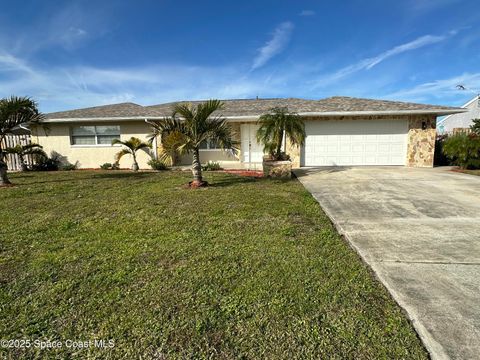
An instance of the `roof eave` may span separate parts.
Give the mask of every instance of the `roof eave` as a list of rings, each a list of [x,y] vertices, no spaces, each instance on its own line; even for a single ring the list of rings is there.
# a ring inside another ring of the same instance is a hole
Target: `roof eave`
[[[320,117],[353,116],[368,116],[391,115],[415,115],[428,114],[441,116],[465,112],[469,110],[466,109],[456,108],[450,109],[432,109],[410,110],[391,110],[369,111],[341,111],[319,112],[300,112],[299,115],[304,117],[313,116]],[[94,117],[72,118],[57,118],[45,119],[42,123],[68,123],[91,122],[129,121],[136,120],[144,121],[145,119],[152,120],[161,120],[165,118],[164,116],[133,116],[128,117]],[[239,115],[237,116],[224,116],[226,119],[234,121],[245,121],[258,119],[261,115]]]
[[[320,112],[302,112],[298,114],[301,116],[316,116],[320,117],[335,116],[354,116],[385,115],[417,115],[428,114],[440,116],[451,114],[460,113],[464,112],[467,110],[458,108],[456,109],[431,109],[409,110],[388,110],[366,111],[342,111]]]

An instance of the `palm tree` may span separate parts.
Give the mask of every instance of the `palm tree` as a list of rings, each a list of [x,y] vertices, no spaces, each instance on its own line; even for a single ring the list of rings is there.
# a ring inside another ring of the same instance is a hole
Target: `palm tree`
[[[174,166],[178,163],[180,155],[178,149],[179,145],[180,147],[184,141],[184,137],[181,133],[177,132],[172,132],[168,134],[164,134],[161,138],[161,147],[160,151],[158,155],[159,160],[166,164],[170,166]]]
[[[42,146],[38,144],[32,144],[22,145],[18,144],[17,146],[5,148],[5,153],[15,154],[19,156],[22,171],[27,171],[27,165],[25,161],[25,156],[29,155],[33,155],[37,157],[48,158],[47,154],[44,151]]]
[[[193,180],[191,183],[191,187],[205,186],[207,183],[203,181],[199,150],[202,143],[209,141],[215,142],[219,148],[231,151],[235,153],[237,150],[237,144],[234,140],[234,135],[231,128],[222,115],[212,116],[213,112],[223,109],[224,103],[218,100],[209,100],[199,104],[195,108],[192,104],[180,103],[175,105],[172,116],[156,123],[151,123],[153,132],[150,136],[151,141],[158,136],[163,137],[169,134],[178,133],[182,135],[181,140],[176,146],[177,150],[180,154],[193,154],[192,166]]]
[[[11,133],[16,128],[29,124],[39,124],[43,119],[43,115],[38,110],[37,103],[28,97],[24,97],[10,96],[12,97],[0,99],[0,186],[10,185],[11,183],[8,178],[7,173],[7,166],[5,158],[6,154],[5,150],[2,148],[2,144],[7,135]]]
[[[288,111],[288,108],[284,107],[276,107],[271,109],[269,113],[262,115],[259,119],[258,123],[260,126],[257,132],[257,141],[264,144],[264,151],[268,153],[273,160],[284,160],[286,156],[281,150],[282,144],[285,137],[288,137],[293,145],[303,146],[306,136],[304,123],[299,115]]]
[[[117,164],[124,155],[132,155],[133,159],[133,163],[132,168],[133,171],[138,171],[139,167],[136,156],[137,150],[142,150],[146,152],[150,155],[149,149],[151,148],[151,144],[143,142],[139,139],[135,137],[131,137],[129,140],[123,141],[116,139],[112,140],[112,145],[120,144],[125,147],[115,155],[115,160]]]

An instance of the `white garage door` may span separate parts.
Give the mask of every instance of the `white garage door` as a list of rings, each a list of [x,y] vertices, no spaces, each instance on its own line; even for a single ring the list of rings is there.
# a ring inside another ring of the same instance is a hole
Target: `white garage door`
[[[302,166],[308,166],[378,165],[404,165],[406,161],[406,150],[408,126],[406,120],[332,120],[305,121],[306,134],[305,145],[302,151]]]

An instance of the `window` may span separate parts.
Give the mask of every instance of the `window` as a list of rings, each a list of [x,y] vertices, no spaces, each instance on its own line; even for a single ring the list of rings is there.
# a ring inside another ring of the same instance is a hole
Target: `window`
[[[209,141],[203,141],[200,145],[200,150],[210,150],[221,149],[216,142],[212,140],[207,140]]]
[[[104,126],[77,126],[72,128],[71,133],[71,145],[110,145],[114,139],[120,139],[120,126],[116,125],[106,125]]]

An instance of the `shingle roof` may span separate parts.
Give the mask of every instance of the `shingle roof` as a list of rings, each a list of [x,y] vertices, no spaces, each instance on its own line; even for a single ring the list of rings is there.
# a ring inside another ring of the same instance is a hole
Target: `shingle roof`
[[[258,116],[268,112],[271,108],[279,106],[288,107],[289,111],[304,114],[326,115],[348,113],[357,113],[361,114],[369,112],[380,113],[402,113],[417,112],[432,113],[443,115],[464,111],[462,109],[444,106],[412,103],[336,96],[319,100],[310,100],[295,98],[253,99],[245,99],[223,100],[226,106],[220,113],[226,117],[249,116]],[[46,118],[52,120],[58,119],[109,118],[159,118],[171,115],[175,102],[162,104],[149,106],[143,106],[132,103],[125,103],[93,107],[47,114]],[[188,101],[194,105],[203,101]]]
[[[284,107],[288,107],[289,111],[300,113],[346,112],[375,111],[397,111],[420,110],[454,110],[455,108],[443,106],[411,103],[394,101],[368,99],[336,96],[319,100],[308,100],[296,98],[254,99],[224,100],[225,108],[220,112],[225,116],[257,116],[268,112],[271,108],[279,106]],[[174,103],[168,103],[145,107],[148,109],[153,109],[164,116],[171,115]],[[191,101],[195,105],[203,101]]]
[[[158,114],[153,109],[149,109],[138,104],[128,102],[124,103],[114,104],[72,110],[57,112],[46,114],[47,119],[79,118],[91,118],[114,117],[126,118],[137,117],[154,116]]]

